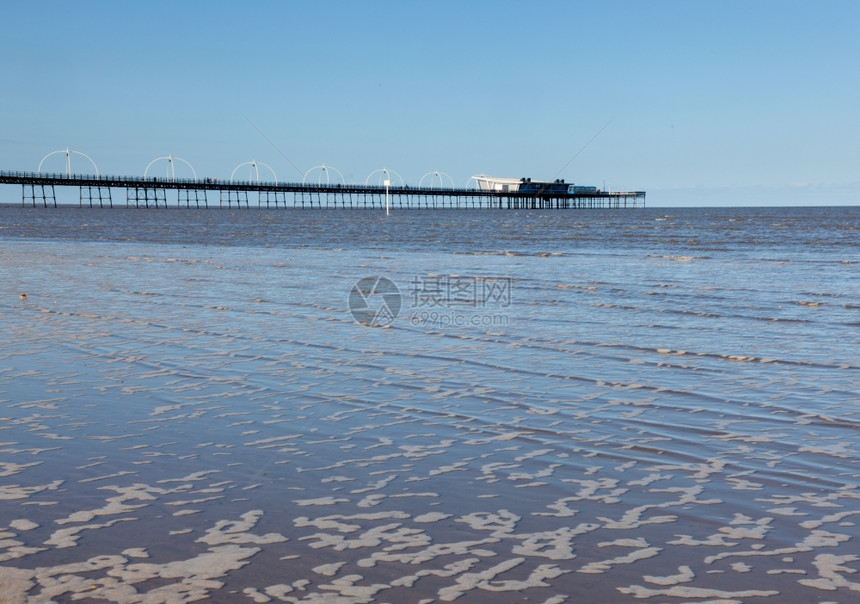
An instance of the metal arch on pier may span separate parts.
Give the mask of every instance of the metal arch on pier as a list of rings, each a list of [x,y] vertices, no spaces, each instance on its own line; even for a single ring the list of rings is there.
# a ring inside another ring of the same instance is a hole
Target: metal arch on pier
[[[343,174],[335,167],[322,164],[322,165],[311,168],[303,174],[302,184],[305,185],[309,174],[310,174],[315,170],[319,170],[318,185],[322,185],[322,177],[324,173],[326,178],[325,184],[329,186],[330,182],[329,172],[332,171],[336,173],[340,177],[341,185],[345,185],[345,180]]]
[[[304,209],[306,202],[309,207],[327,208],[331,206],[336,207],[338,199],[336,195],[332,197],[327,192],[324,197],[318,193],[315,195],[310,191],[306,192],[302,190],[301,194],[298,193],[294,194],[294,208],[300,204]],[[302,181],[303,187],[307,185],[308,176],[318,170],[317,184],[318,188],[324,186],[328,187],[332,186],[330,173],[333,172],[340,178],[340,187],[346,186],[343,174],[335,167],[324,164],[311,168],[304,173]],[[345,200],[341,195],[341,207],[345,207]],[[325,183],[323,184],[323,175],[325,175]],[[326,204],[323,206],[323,199]]]
[[[207,191],[230,192],[237,207],[249,207],[247,196],[249,192],[282,194],[284,201],[289,193],[293,194],[293,208],[320,208],[324,198],[328,207],[359,209],[384,209],[386,195],[390,195],[394,208],[409,209],[605,209],[640,208],[645,206],[645,191],[617,192],[594,191],[582,193],[503,191],[462,188],[410,187],[406,185],[392,186],[333,184],[226,182],[215,179],[170,179],[81,175],[46,174],[2,171],[0,175],[0,184],[17,184],[23,186],[22,205],[57,205],[53,187],[80,187],[125,188],[127,193],[127,206],[150,208],[167,207],[166,190],[176,190],[179,197],[176,206],[206,206]],[[288,207],[285,201],[277,207]]]
[[[192,183],[197,183],[198,179],[196,171],[190,162],[182,158],[170,154],[152,160],[146,167],[144,173],[143,184],[132,187],[127,187],[126,207],[167,207],[166,189],[162,187],[149,186],[145,184],[148,180],[148,170],[156,163],[163,160],[167,161],[165,181],[169,183],[177,181],[175,174],[175,161],[179,161],[188,166],[192,173],[193,177]],[[205,190],[201,190],[191,187],[177,187],[177,207],[181,207],[182,203],[185,202],[186,207],[191,207],[192,200],[198,209],[202,200],[204,207],[208,207]],[[152,181],[156,182],[157,178],[153,176]]]
[[[104,207],[105,202],[112,208],[111,191],[109,187],[89,184],[79,186],[79,205],[83,207],[85,200],[91,208],[97,200],[100,207]],[[41,185],[37,193],[36,184],[30,184],[29,189],[29,196],[25,184],[22,194],[22,198],[25,204],[28,198],[35,205],[37,199],[41,199],[46,207],[50,198],[52,205],[56,206],[56,195],[53,185]],[[65,154],[66,177],[71,178],[71,156],[77,154],[89,160],[95,171],[95,177],[99,177],[99,170],[94,160],[88,154],[68,148],[54,151],[44,156],[38,165],[38,174],[41,174],[43,164],[50,157],[57,154]]]
[[[241,168],[245,166],[249,166],[249,181],[258,184],[260,183],[260,179],[259,166],[266,168],[272,175],[274,179],[274,184],[278,183],[277,175],[273,169],[269,165],[262,162],[258,162],[255,160],[251,160],[240,164],[235,168],[231,174],[230,183],[232,184],[234,179],[235,173]],[[251,175],[250,171],[253,171],[254,177],[253,181],[250,177]]]
[[[439,180],[439,188],[445,188],[445,179],[447,179],[450,184],[450,188],[455,188],[453,179],[446,173],[435,170],[423,175],[419,182],[418,187],[422,189],[424,181],[427,177],[430,177],[430,182],[429,187],[432,188],[437,177]]]
[[[163,160],[167,160],[167,177],[171,180],[175,180],[175,173],[174,160],[183,162],[185,164],[191,169],[195,183],[197,180],[197,175],[195,170],[189,162],[182,158],[170,155],[156,158],[149,163],[145,169],[144,174],[145,179],[148,175],[148,171],[151,166],[157,162]]]
[[[59,150],[49,153],[43,157],[38,166],[38,173],[41,173],[42,166],[48,158],[54,155],[63,153],[66,157],[65,162],[67,178],[71,176],[71,156],[74,154],[80,155],[86,158],[93,166],[95,170],[95,175],[98,176],[99,172],[97,165],[91,157],[84,153],[79,151],[73,150],[67,147],[65,150]]]
[[[260,184],[260,174],[259,167],[261,166],[268,170],[272,175],[274,184],[278,185],[278,179],[274,170],[268,164],[254,160],[251,160],[238,165],[231,174],[230,183],[232,185],[234,181],[234,176],[239,169],[245,166],[249,166],[249,183]],[[277,191],[261,191],[258,191],[258,207],[262,207],[264,199],[267,209],[273,205],[277,208],[280,202],[286,207],[286,197],[285,193]],[[221,191],[220,204],[223,208],[225,201],[229,208],[234,200],[239,208],[243,199],[247,208],[248,206],[247,192],[243,193],[238,191]]]
[[[480,189],[479,183],[477,179],[485,175],[483,173],[478,175],[472,176],[466,181],[465,188],[470,189]]]
[[[400,183],[401,188],[404,186],[404,182],[401,176],[395,171],[383,167],[372,172],[368,176],[365,182],[365,186],[367,186],[373,177],[378,174],[379,184],[381,186],[385,186],[383,181],[391,181],[391,177],[392,175],[396,176]]]

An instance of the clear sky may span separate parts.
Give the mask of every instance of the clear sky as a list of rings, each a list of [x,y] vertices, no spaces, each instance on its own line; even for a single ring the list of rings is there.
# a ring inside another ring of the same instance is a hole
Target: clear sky
[[[255,160],[272,166],[279,181],[300,181],[305,170],[324,164],[337,168],[349,182],[363,182],[371,172],[386,166],[416,186],[425,174],[439,169],[461,187],[473,174],[554,179],[620,190],[647,190],[649,205],[860,204],[860,1],[597,1],[591,2],[415,1],[121,2],[5,1],[0,26],[0,170],[36,170],[45,154],[68,147],[92,156],[102,174],[142,175],[150,161],[170,154],[192,163],[199,176],[226,178],[242,163]],[[64,159],[57,154],[45,162],[44,171],[64,171]],[[72,171],[92,173],[87,160],[73,155]],[[158,161],[149,174],[164,173],[168,163]],[[176,176],[191,176],[182,163],[176,162]]]

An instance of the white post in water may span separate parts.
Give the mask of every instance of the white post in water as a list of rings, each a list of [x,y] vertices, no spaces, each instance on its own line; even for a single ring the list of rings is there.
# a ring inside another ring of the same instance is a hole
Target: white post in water
[[[390,215],[389,208],[389,191],[390,179],[385,179],[384,184],[386,188],[386,216]]]

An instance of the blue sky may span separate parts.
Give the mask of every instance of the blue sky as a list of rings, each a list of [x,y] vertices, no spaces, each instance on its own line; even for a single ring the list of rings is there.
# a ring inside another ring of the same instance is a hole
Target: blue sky
[[[336,167],[351,182],[363,182],[371,172],[387,166],[415,185],[427,173],[438,169],[463,186],[474,173],[546,179],[648,191],[648,205],[860,204],[860,1],[729,1],[475,2],[160,2],[145,2],[8,2],[0,24],[0,170],[34,170],[47,153],[69,147],[92,156],[102,174],[141,175],[152,160],[169,154],[191,162],[200,176],[228,178],[237,166],[252,159],[271,165],[280,181],[301,181],[303,171],[324,164]],[[63,157],[53,155],[42,169],[62,172]],[[83,158],[73,155],[73,171],[92,171]],[[163,161],[149,172],[167,169]]]

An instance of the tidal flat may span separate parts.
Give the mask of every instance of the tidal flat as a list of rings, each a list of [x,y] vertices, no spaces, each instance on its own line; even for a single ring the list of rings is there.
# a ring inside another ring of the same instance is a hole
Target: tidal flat
[[[860,293],[857,210],[644,210],[610,215],[573,213],[419,212],[394,218],[324,212],[56,210],[5,207],[0,249],[0,598],[4,602],[411,602],[850,602],[860,598],[860,439]],[[369,327],[356,319],[354,287],[365,277],[384,277],[397,289],[365,293],[368,305],[398,303]]]

